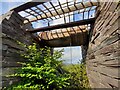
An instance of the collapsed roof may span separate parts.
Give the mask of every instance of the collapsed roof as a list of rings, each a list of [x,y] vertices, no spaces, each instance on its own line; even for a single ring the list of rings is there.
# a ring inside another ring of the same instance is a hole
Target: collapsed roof
[[[70,46],[70,42],[72,46],[78,46],[86,44],[91,27],[93,24],[95,20],[95,11],[97,7],[98,3],[96,0],[49,0],[51,1],[41,2],[32,2],[34,1],[28,2],[26,3],[13,9],[12,9],[26,19],[24,22],[24,24],[31,23],[34,25],[38,23],[41,23],[38,28],[34,28],[33,30],[29,30],[26,32],[34,33],[38,33],[39,31],[39,42],[47,46],[53,47]],[[75,39],[76,37],[78,39]],[[62,43],[65,42],[67,43]],[[72,39],[73,37],[74,39]],[[60,41],[61,40],[63,41]]]

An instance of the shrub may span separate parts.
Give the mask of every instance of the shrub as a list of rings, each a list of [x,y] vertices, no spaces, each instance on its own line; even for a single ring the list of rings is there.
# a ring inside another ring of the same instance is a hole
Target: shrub
[[[71,80],[69,88],[74,88],[76,90],[76,89],[79,90],[92,90],[90,88],[88,79],[86,71],[86,67],[84,63],[80,63],[82,64],[75,64],[71,65],[73,64],[65,65],[64,64],[63,69],[69,72],[71,76],[70,80],[71,78]]]
[[[70,79],[69,74],[64,73],[60,73],[59,71],[59,67],[62,63],[62,61],[58,60],[62,55],[62,50],[60,51],[55,51],[52,56],[50,52],[50,48],[47,47],[43,48],[37,48],[36,44],[35,44],[28,46],[22,44],[26,49],[26,53],[20,55],[29,61],[23,63],[19,62],[21,65],[22,63],[22,67],[18,69],[17,70],[15,74],[11,75],[13,77],[17,77],[21,78],[21,80],[18,84],[14,85],[10,88],[8,89],[17,90],[19,89],[24,90],[29,89],[29,88],[37,90],[57,90],[65,87],[69,85],[68,80]]]

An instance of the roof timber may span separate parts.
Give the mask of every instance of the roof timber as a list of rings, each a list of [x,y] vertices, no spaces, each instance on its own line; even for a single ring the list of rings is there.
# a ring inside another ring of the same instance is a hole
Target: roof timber
[[[90,19],[82,20],[74,22],[73,22],[62,24],[51,26],[40,28],[39,28],[32,30],[27,30],[27,32],[36,33],[37,32],[44,31],[48,31],[56,29],[64,28],[76,26],[88,24],[94,23],[95,19],[96,18],[92,18]]]
[[[87,43],[88,37],[89,28],[89,24],[93,24],[95,22],[95,18],[89,17],[91,15],[90,12],[91,11],[97,9],[93,7],[94,6],[96,7],[98,4],[98,2],[95,2],[91,0],[88,0],[87,2],[84,0],[81,1],[83,2],[77,2],[65,0],[65,2],[63,3],[59,2],[59,0],[57,0],[58,4],[59,5],[56,5],[52,2],[49,0],[47,0],[49,4],[50,5],[45,4],[47,3],[46,0],[43,2],[29,2],[22,5],[11,10],[13,10],[18,13],[22,11],[24,11],[22,12],[28,15],[23,15],[23,17],[29,19],[26,21],[25,19],[24,23],[32,22],[40,20],[44,20],[45,22],[47,19],[48,26],[46,27],[39,28],[31,30],[27,30],[27,32],[33,33],[40,32],[39,36],[36,38],[40,40],[38,42],[47,46],[53,47],[70,46],[70,42],[71,44],[71,46],[77,46],[84,45]],[[51,26],[48,25],[52,24],[50,22],[55,20],[56,19],[63,18],[64,16],[64,24],[60,24]],[[83,18],[81,19],[83,20],[79,19],[81,21],[75,21],[75,14],[78,15]],[[88,19],[84,18],[85,12],[87,12],[89,13],[85,15],[87,16],[88,14]],[[72,16],[73,20],[71,20],[70,16],[71,18]],[[69,18],[69,20],[67,21],[67,18]],[[70,21],[74,21],[75,22],[72,22]],[[68,23],[65,22],[70,22]],[[41,7],[42,6],[44,7]],[[22,14],[21,15],[22,17]],[[28,17],[29,16],[31,17]],[[85,28],[82,28],[83,27]],[[56,30],[57,29],[59,30]],[[46,32],[43,32],[44,31]]]
[[[69,36],[73,34],[75,34],[87,32],[88,31],[84,28],[83,27],[82,32],[79,28],[75,28],[74,32],[73,30],[70,29],[72,28],[66,28],[68,29],[62,32],[63,33],[60,32],[43,32],[39,34],[39,37],[42,39],[46,40],[50,40],[60,38],[64,38]],[[44,34],[42,37],[41,34]],[[62,33],[63,34],[65,35],[63,37]],[[52,37],[53,35],[54,37],[55,38]],[[76,32],[75,33],[75,31],[76,31]]]
[[[44,44],[44,46],[53,47],[63,47],[72,46],[76,46],[85,45],[87,43],[88,35],[87,34],[87,30],[84,32],[79,32],[76,34],[77,33],[70,34],[70,36],[65,37],[61,38],[57,38],[46,40],[43,39],[38,43],[42,45]],[[41,42],[45,41],[44,42],[44,43]],[[83,37],[84,35],[84,39]],[[71,42],[71,46],[70,44]]]
[[[47,18],[53,17],[58,15],[61,15],[66,13],[73,12],[73,11],[80,10],[80,9],[84,9],[84,8],[92,7],[92,6],[97,6],[97,2],[85,2],[85,3],[81,2],[80,3],[75,3],[74,5],[68,6],[64,8],[61,7],[63,9],[59,9],[57,10],[55,9],[55,6],[53,6],[53,4],[50,3],[55,10],[50,12],[50,11],[46,13],[41,14],[41,16],[37,16],[37,19],[36,18],[31,18],[29,19],[30,22],[33,22],[37,20],[46,19]],[[24,21],[24,23],[28,23],[28,21],[26,20]],[[77,7],[76,9],[75,7]],[[48,8],[48,9],[50,9]],[[70,8],[68,9],[68,8]],[[56,13],[56,12],[58,12]],[[70,10],[69,9],[70,9]],[[47,16],[46,16],[47,15]]]

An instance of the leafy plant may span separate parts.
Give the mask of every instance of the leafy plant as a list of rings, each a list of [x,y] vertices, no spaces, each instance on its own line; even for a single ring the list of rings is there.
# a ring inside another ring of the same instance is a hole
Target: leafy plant
[[[72,64],[74,65],[71,64],[67,65],[63,65],[63,69],[67,71],[71,74],[71,79],[70,77],[71,81],[69,88],[73,88],[79,90],[77,89],[82,90],[90,90],[89,82],[88,79],[86,71],[86,67],[84,63],[80,63],[82,64]]]
[[[25,90],[29,88],[37,90],[57,90],[68,86],[69,84],[70,75],[65,73],[61,73],[59,69],[60,69],[60,65],[62,64],[62,61],[58,60],[62,55],[62,50],[60,51],[55,51],[52,56],[51,53],[50,48],[46,47],[44,48],[40,48],[40,49],[36,46],[35,42],[33,45],[27,46],[23,44],[20,44],[26,48],[26,53],[20,55],[29,61],[23,63],[19,62],[21,65],[22,63],[22,68],[17,69],[16,73],[10,76],[14,77],[18,77],[21,78],[21,81],[17,84],[8,89],[16,90],[20,89],[24,90],[25,88]]]

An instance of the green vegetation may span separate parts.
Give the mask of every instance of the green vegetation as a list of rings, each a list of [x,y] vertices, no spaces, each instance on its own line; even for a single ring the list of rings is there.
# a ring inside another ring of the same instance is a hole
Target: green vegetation
[[[86,69],[84,64],[68,65],[64,65],[61,63],[63,62],[58,59],[61,58],[63,50],[59,51],[54,51],[53,55],[52,56],[50,52],[50,48],[47,47],[38,49],[36,45],[37,44],[35,44],[28,46],[21,44],[22,45],[26,48],[26,53],[20,55],[29,61],[23,63],[19,62],[21,65],[22,63],[22,68],[16,69],[16,73],[9,76],[16,77],[17,77],[21,79],[17,84],[11,86],[6,90],[82,90],[80,89],[84,90],[89,89],[88,79],[86,73]]]
[[[72,64],[68,65],[63,65],[63,69],[67,71],[71,76],[70,80],[71,78],[71,82],[69,88],[74,88],[76,90],[90,90],[89,82],[87,77],[86,68],[84,63],[80,63],[82,64],[76,64],[70,65]]]
[[[36,44],[28,46],[22,45],[26,48],[27,52],[24,54],[21,55],[28,60],[30,61],[22,63],[21,64],[23,65],[22,68],[16,70],[18,71],[13,75],[10,76],[17,77],[21,78],[21,82],[20,82],[16,85],[15,85],[8,89],[12,90],[11,89],[17,90],[19,89],[23,90],[27,89],[42,90],[57,90],[65,87],[69,85],[69,83],[68,81],[70,77],[69,78],[69,74],[64,73],[64,74],[59,72],[59,67],[62,63],[62,61],[58,61],[58,60],[62,55],[61,51],[55,51],[53,55],[51,55],[50,50],[50,48],[45,48],[37,49]]]

